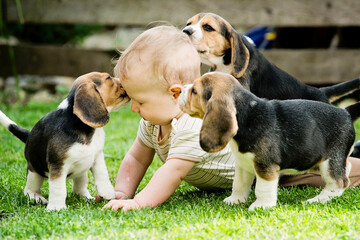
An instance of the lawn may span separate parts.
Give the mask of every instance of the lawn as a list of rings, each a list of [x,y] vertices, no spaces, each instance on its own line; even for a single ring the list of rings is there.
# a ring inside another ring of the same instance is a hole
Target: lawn
[[[318,194],[320,190],[312,187],[304,188],[280,188],[277,207],[267,210],[258,210],[250,213],[247,208],[254,199],[254,191],[251,192],[250,199],[245,205],[231,206],[225,204],[221,201],[230,194],[230,190],[221,192],[207,192],[201,191],[183,182],[173,195],[163,204],[159,208],[125,212],[120,211],[100,210],[104,204],[85,200],[71,192],[71,181],[67,182],[68,193],[66,210],[49,212],[45,211],[45,206],[31,203],[23,193],[26,177],[26,161],[23,154],[24,144],[9,133],[4,127],[0,125],[0,239],[217,239],[360,239],[360,188],[347,189],[343,195],[325,204],[304,204],[305,200]],[[110,123],[104,128],[106,133],[105,153],[107,165],[112,183],[114,184],[118,168],[122,159],[131,145],[136,135],[138,122],[140,118],[127,107],[116,113],[112,113]],[[6,107],[0,103],[0,109],[20,125],[29,129],[44,115],[57,107],[58,102],[44,104],[33,102],[25,106]],[[159,159],[155,158],[139,187],[138,191],[144,188],[154,172],[162,163]],[[96,195],[93,178],[90,172],[89,177],[89,189],[92,195]],[[42,189],[43,196],[48,197],[48,183],[46,181]],[[355,125],[360,131],[360,122]]]

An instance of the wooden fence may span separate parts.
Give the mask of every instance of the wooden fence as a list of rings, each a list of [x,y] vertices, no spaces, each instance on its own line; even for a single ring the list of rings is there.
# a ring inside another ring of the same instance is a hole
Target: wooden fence
[[[360,27],[360,0],[266,0],[184,0],[180,1],[158,0],[75,0],[21,0],[21,5],[24,24],[32,23],[37,24],[95,24],[117,26],[145,26],[151,22],[160,20],[169,22],[180,28],[184,26],[187,19],[199,12],[213,12],[228,20],[237,29],[247,29],[259,25],[281,27]],[[360,76],[360,48],[346,49],[275,49],[263,52],[269,59],[278,66],[292,74],[304,82],[310,84],[331,84],[355,78]],[[66,46],[59,46],[13,45],[16,67],[19,74],[55,75],[76,76],[92,71],[112,71],[111,60],[117,55],[115,51],[107,51],[92,49],[82,49]],[[18,8],[15,0],[1,0],[3,21],[12,23],[20,21]],[[8,76],[12,74],[8,49],[7,45],[0,45],[0,76]]]

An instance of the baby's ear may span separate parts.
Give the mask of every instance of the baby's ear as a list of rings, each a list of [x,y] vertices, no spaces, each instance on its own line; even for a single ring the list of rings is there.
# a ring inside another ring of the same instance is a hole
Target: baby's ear
[[[172,95],[173,95],[174,99],[177,99],[179,97],[182,86],[183,85],[178,84],[174,84],[170,86],[169,90]]]

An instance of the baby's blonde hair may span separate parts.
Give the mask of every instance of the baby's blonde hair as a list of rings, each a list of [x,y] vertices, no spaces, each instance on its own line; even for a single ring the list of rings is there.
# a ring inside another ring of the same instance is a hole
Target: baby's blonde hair
[[[200,76],[200,58],[195,48],[192,44],[188,36],[173,26],[159,26],[148,30],[139,35],[125,51],[121,55],[114,69],[115,76],[119,77],[122,81],[126,81],[129,77],[131,71],[139,71],[145,75],[144,77],[152,77],[155,79],[159,80],[159,83],[167,88],[174,84],[180,84],[182,85],[191,83]]]

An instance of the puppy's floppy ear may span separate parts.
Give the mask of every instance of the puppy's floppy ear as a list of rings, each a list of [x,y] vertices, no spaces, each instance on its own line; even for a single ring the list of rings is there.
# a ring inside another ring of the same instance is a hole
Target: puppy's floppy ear
[[[74,108],[73,112],[82,122],[89,126],[94,128],[103,127],[108,122],[110,117],[109,113],[106,108],[106,106],[100,94],[96,88],[95,84],[86,83],[81,85],[76,89],[74,99]]]
[[[208,152],[216,152],[222,150],[231,139],[232,137],[236,135],[238,128],[236,117],[236,110],[233,102],[228,99],[215,99],[212,97],[206,105],[206,111],[204,116],[202,125],[200,133],[200,145],[202,149]]]
[[[242,43],[241,36],[233,29],[231,29],[230,38],[231,47],[232,51],[231,56],[231,60],[233,72],[232,73],[235,78],[240,78],[245,72],[248,66],[250,56],[249,51],[243,42]]]

